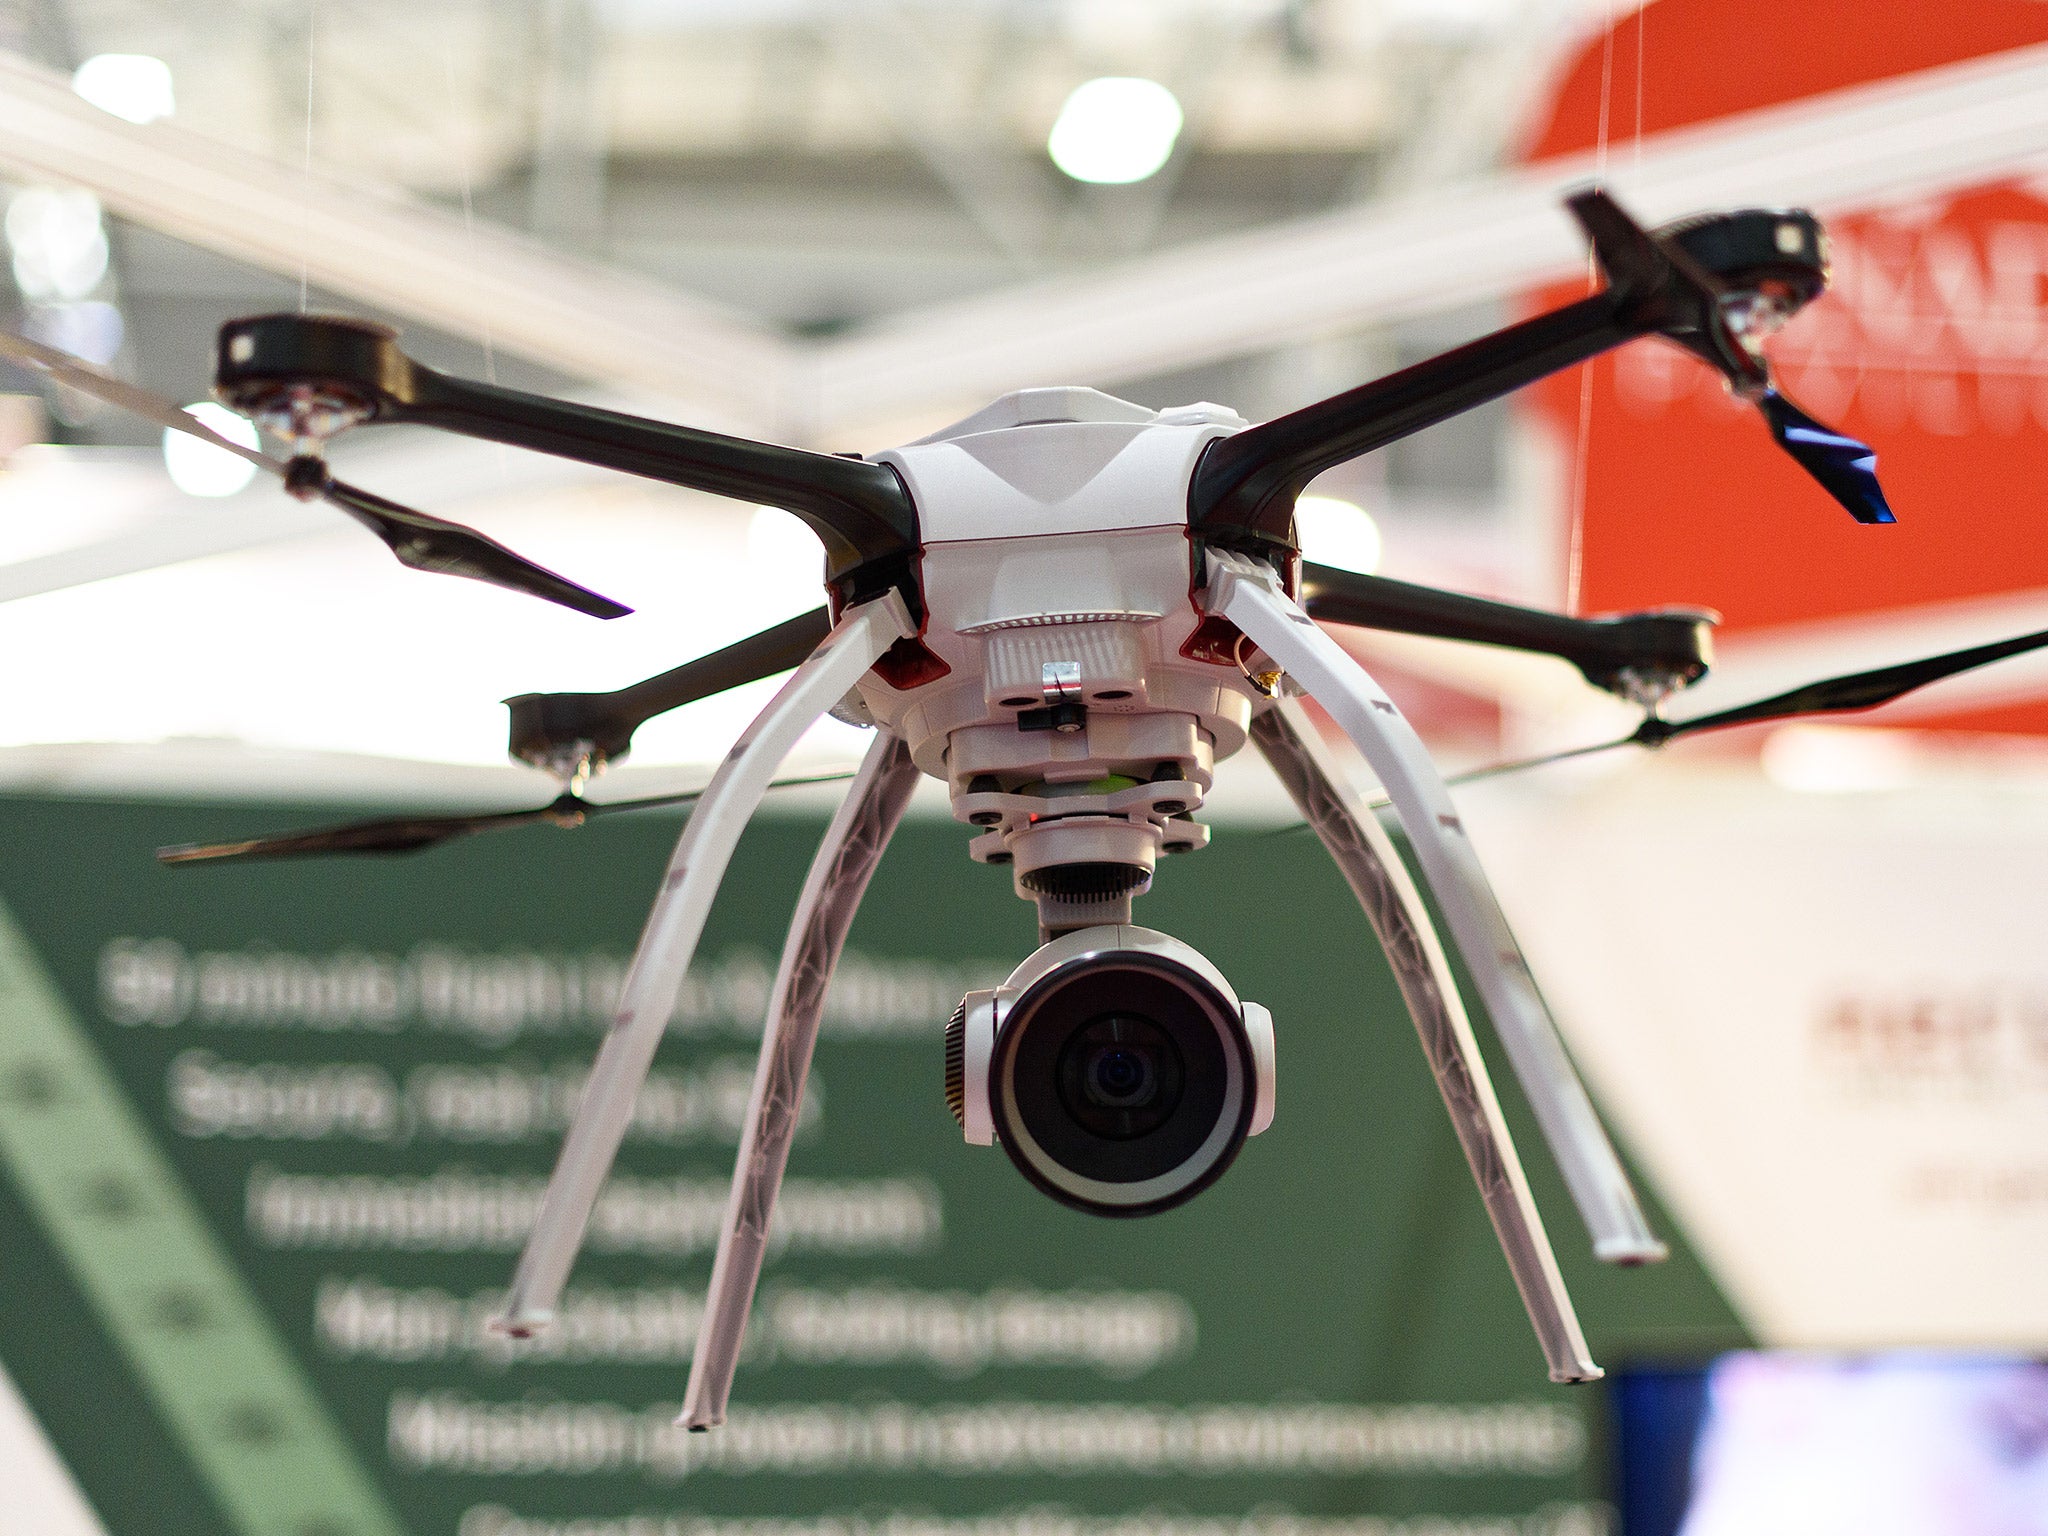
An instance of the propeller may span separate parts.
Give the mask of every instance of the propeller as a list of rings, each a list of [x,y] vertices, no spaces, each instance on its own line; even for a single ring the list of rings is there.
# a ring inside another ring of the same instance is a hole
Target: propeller
[[[1605,192],[1594,188],[1566,199],[1620,295],[1658,310],[1657,331],[1716,368],[1736,394],[1757,404],[1780,447],[1860,523],[1889,524],[1895,521],[1875,474],[1875,449],[1814,420],[1779,391],[1761,345],[1763,339],[1824,290],[1828,277],[1818,221],[1797,210],[1753,210],[1689,220],[1657,232],[1645,231]]]
[[[573,787],[542,807],[502,812],[375,819],[301,832],[219,843],[170,846],[157,850],[157,861],[167,866],[337,854],[402,854],[422,851],[460,837],[542,823],[572,830],[598,815],[694,802],[704,793],[702,789],[619,801],[591,802]],[[784,788],[847,780],[855,776],[851,770],[772,781],[770,788]]]
[[[1631,745],[1657,748],[1683,736],[1807,715],[1863,711],[1886,704],[1929,684],[2007,658],[2048,646],[2048,631],[2040,631],[1917,660],[1821,680],[1742,705],[1686,720],[1670,721],[1652,713],[1633,732],[1616,739],[1476,769],[1447,779],[1449,784],[1464,784]]]
[[[1489,765],[1446,777],[1447,786],[1462,786],[1629,746],[1657,748],[1684,736],[1802,716],[1868,710],[1893,701],[1924,686],[1973,669],[2048,646],[2048,631],[2040,631],[1912,661],[1821,680],[1754,701],[1687,720],[1671,721],[1651,713],[1633,732],[1618,738]],[[1275,830],[1276,836],[1310,829],[1304,820]],[[1382,796],[1367,802],[1372,809],[1383,809],[1392,802]]]
[[[287,462],[228,438],[169,400],[117,378],[70,355],[0,329],[0,356],[41,372],[60,383],[171,430],[189,435],[275,474],[298,500],[325,500],[375,532],[402,563],[417,570],[465,577],[541,598],[601,619],[618,618],[634,610],[542,567],[469,527],[413,510],[335,479],[319,458],[301,453]]]
[[[1858,521],[1867,524],[1889,524],[1896,521],[1875,474],[1876,454],[1870,446],[1818,423],[1795,405],[1774,386],[1758,398],[1757,405],[1766,418],[1777,442],[1791,456]]]

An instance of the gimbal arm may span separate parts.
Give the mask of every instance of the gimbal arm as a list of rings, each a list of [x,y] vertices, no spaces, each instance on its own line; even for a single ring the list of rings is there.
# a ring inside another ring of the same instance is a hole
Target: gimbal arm
[[[904,581],[918,546],[917,515],[902,481],[886,466],[693,429],[443,375],[406,357],[389,328],[361,321],[283,314],[230,321],[219,334],[214,391],[226,403],[289,439],[320,438],[365,422],[404,422],[430,426],[750,502],[783,507],[804,520],[825,545],[827,576],[848,603],[862,601]]]
[[[1703,610],[1675,609],[1597,618],[1579,618],[1305,562],[1301,565],[1300,600],[1311,617],[1334,623],[1499,646],[1557,656],[1573,664],[1593,685],[1621,694],[1654,683],[1665,689],[1687,686],[1705,675],[1711,661],[1710,630],[1717,616]]]

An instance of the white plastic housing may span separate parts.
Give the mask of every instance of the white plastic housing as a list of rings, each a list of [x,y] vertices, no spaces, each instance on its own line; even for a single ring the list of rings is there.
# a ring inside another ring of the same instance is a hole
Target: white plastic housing
[[[1209,444],[1246,424],[1225,408],[1203,404],[1158,413],[1087,388],[1021,390],[925,439],[874,456],[900,474],[919,509],[926,624],[919,642],[949,670],[901,690],[877,672],[862,680],[859,693],[868,713],[907,740],[920,770],[947,781],[957,802],[976,780],[991,781],[1013,802],[1119,777],[1181,786],[1161,797],[1192,813],[1209,787],[1213,763],[1243,747],[1258,691],[1232,659],[1182,654],[1203,617],[1194,604],[1186,499],[1194,468]],[[1079,705],[1086,717],[1058,729],[1030,724],[1032,715],[1055,704]],[[1133,806],[1123,810],[1158,849],[1166,828]],[[1047,808],[1002,806],[1005,837]],[[996,847],[994,863],[1015,851]]]
[[[1252,1048],[1255,1065],[1255,1095],[1253,1115],[1247,1134],[1254,1137],[1270,1126],[1274,1117],[1276,1098],[1276,1050],[1272,1016],[1265,1006],[1249,1001],[1241,1003],[1241,1017]]]
[[[994,1129],[987,1089],[988,1074],[994,1046],[998,1013],[998,992],[987,990],[968,993],[964,1002],[963,1112],[962,1121],[965,1140],[972,1145],[988,1146],[994,1144]]]

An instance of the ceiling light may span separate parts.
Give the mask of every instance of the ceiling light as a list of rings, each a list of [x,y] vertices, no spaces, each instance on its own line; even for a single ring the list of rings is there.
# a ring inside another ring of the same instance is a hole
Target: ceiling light
[[[1301,496],[1295,503],[1296,534],[1305,557],[1318,563],[1369,575],[1377,571],[1382,551],[1381,534],[1374,519],[1359,505],[1332,496]]]
[[[1171,155],[1185,118],[1171,90],[1153,80],[1130,77],[1103,77],[1082,84],[1067,98],[1050,132],[1046,148],[1055,165],[1072,179],[1095,184],[1130,184],[1156,174]]]
[[[167,429],[163,435],[163,451],[166,468],[174,484],[186,494],[202,497],[230,497],[245,488],[256,475],[257,465],[188,434]],[[222,436],[253,449],[261,446],[256,428],[244,418],[210,401],[187,406],[186,410]]]
[[[23,295],[33,300],[76,300],[92,292],[107,272],[109,252],[98,200],[88,191],[33,187],[18,192],[8,204],[3,228],[12,254],[12,272]]]
[[[104,111],[138,125],[173,116],[175,106],[171,70],[163,60],[147,55],[109,53],[88,58],[73,74],[73,90],[81,97]]]

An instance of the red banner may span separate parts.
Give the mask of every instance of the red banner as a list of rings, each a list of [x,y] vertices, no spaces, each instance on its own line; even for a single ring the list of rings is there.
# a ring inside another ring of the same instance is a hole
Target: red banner
[[[1581,610],[1593,612],[1685,601],[1719,608],[1733,632],[2048,586],[2048,186],[2001,184],[1844,216],[1822,207],[1830,230],[1835,286],[1771,344],[1785,391],[1811,413],[1872,444],[1899,523],[1889,527],[1857,526],[1776,449],[1755,410],[1732,400],[1706,367],[1662,342],[1642,341],[1594,363],[1589,393],[1576,370],[1530,392],[1533,408],[1561,446],[1568,477],[1585,428]],[[1970,0],[1937,8],[1862,0],[1659,0],[1592,38],[1570,63],[1530,142],[1526,160],[1593,148],[1606,118],[1610,165],[1623,173],[1636,130],[1639,62],[1642,131],[1649,134],[2048,39],[2048,7],[2016,0]],[[2048,705],[1953,720],[1973,728],[2048,731]],[[1582,285],[1540,295],[1543,308],[1579,296]]]

